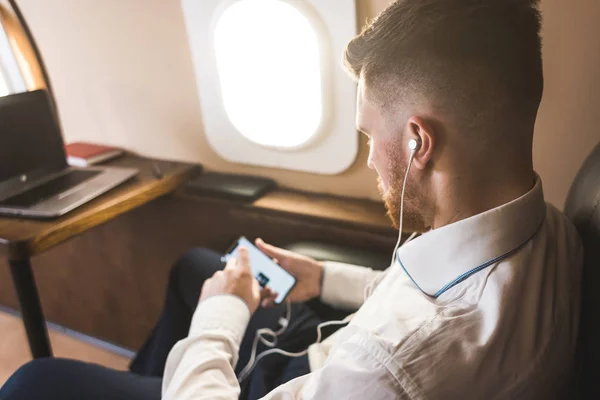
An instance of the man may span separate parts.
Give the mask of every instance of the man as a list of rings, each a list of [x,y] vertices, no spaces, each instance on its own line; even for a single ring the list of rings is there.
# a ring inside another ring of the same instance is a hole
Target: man
[[[152,395],[160,388],[164,399],[234,399],[239,397],[275,399],[457,399],[537,399],[568,398],[579,313],[579,283],[583,249],[573,227],[558,210],[544,202],[541,180],[534,171],[532,160],[533,129],[543,87],[538,2],[533,0],[396,0],[348,46],[344,62],[358,82],[358,127],[370,138],[369,166],[379,173],[381,190],[392,222],[404,220],[405,228],[425,233],[399,248],[390,267],[383,273],[361,267],[317,262],[257,241],[257,245],[297,277],[298,283],[290,299],[298,303],[319,299],[330,306],[355,311],[347,325],[309,349],[308,358],[289,359],[278,355],[264,357],[254,374],[273,377],[267,394],[264,390],[269,380],[240,385],[235,375],[247,362],[257,322],[273,309],[258,307],[262,297],[244,253],[204,282],[188,333],[156,359],[167,358],[163,382],[153,382]],[[0,397],[23,399],[30,381],[44,382],[49,371],[31,364],[10,380]],[[290,352],[303,350],[291,340],[323,320],[322,316],[296,304],[296,324],[281,342]],[[131,375],[101,377],[104,372],[80,373],[71,367],[71,379],[95,381],[95,387],[108,386]],[[159,328],[135,362],[147,367],[150,349],[156,349],[163,331]],[[119,393],[141,393],[142,383],[119,383]],[[262,293],[264,307],[272,304],[273,293]],[[260,364],[278,358],[270,370]],[[270,328],[278,329],[272,318]]]

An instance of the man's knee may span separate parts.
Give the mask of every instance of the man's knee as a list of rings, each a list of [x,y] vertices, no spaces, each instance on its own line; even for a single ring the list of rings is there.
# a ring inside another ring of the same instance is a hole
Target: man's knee
[[[219,269],[220,255],[212,250],[204,248],[194,248],[181,256],[177,261],[173,267],[170,275],[171,279],[178,283],[203,278],[203,280],[210,278]]]
[[[184,298],[193,297],[196,302],[204,281],[213,276],[215,272],[223,268],[220,254],[212,250],[204,248],[195,248],[182,255],[174,265],[170,273],[169,282],[169,291],[179,293]]]
[[[4,400],[15,399],[30,399],[34,400],[41,397],[35,397],[37,392],[41,396],[48,391],[54,382],[53,375],[54,371],[57,371],[56,365],[60,360],[50,358],[46,359],[37,359],[29,362],[20,367],[9,379],[0,390],[0,399]]]

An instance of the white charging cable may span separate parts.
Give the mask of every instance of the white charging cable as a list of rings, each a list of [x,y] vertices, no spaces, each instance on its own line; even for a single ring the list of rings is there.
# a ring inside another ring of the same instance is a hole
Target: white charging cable
[[[277,337],[284,333],[288,326],[291,316],[291,306],[289,302],[286,302],[286,317],[279,320],[282,328],[275,332],[267,328],[257,330],[254,340],[249,361],[240,373],[238,377],[239,382],[244,381],[250,374],[260,360],[270,354],[279,354],[293,358],[304,356],[308,353],[308,348],[304,351],[295,353],[276,348],[272,348],[277,345]],[[322,328],[333,325],[342,325],[350,323],[351,315],[342,320],[338,321],[327,321],[322,323],[317,326],[317,339],[315,344],[320,343],[322,338]],[[259,341],[268,347],[273,347],[263,352],[256,358],[257,347]],[[274,337],[271,341],[264,338],[264,334]]]
[[[281,327],[277,332],[267,328],[257,330],[254,340],[249,361],[240,373],[238,378],[239,382],[243,382],[249,375],[261,359],[271,354],[279,354],[293,358],[303,356],[308,354],[308,348],[302,352],[294,353],[285,351],[281,349],[273,348],[277,345],[278,337],[284,333],[288,326],[291,318],[291,304],[286,301],[286,317],[279,320]],[[411,151],[409,161],[403,182],[401,196],[399,227],[399,234],[397,242],[395,246],[390,265],[394,264],[397,250],[400,245],[402,235],[404,199],[406,184],[411,166],[418,146],[416,141],[412,140],[409,144]],[[334,325],[343,325],[349,323],[353,315],[352,314],[340,321],[329,321],[321,323],[317,327],[317,339],[316,344],[320,343],[322,336],[322,328]],[[257,346],[259,341],[271,349],[265,351],[256,357]],[[413,239],[418,233],[415,232],[404,242],[406,243]],[[271,342],[265,338],[265,335],[272,336]]]

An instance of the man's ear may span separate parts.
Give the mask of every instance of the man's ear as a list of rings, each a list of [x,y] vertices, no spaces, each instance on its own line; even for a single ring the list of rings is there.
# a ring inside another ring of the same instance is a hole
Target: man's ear
[[[419,169],[425,169],[432,159],[436,141],[436,133],[432,124],[420,117],[413,116],[408,119],[407,126],[408,131],[407,140],[407,144],[410,139],[416,139],[420,144],[418,150],[414,153],[413,166]]]

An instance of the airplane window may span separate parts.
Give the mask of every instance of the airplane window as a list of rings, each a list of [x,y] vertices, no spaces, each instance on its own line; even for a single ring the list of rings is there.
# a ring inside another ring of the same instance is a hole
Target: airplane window
[[[3,20],[4,14],[0,14],[0,42],[0,95],[5,95],[13,93],[17,93],[26,91],[25,81],[21,67],[12,47],[16,42],[11,41],[3,24]]]
[[[356,97],[357,86],[340,65],[345,46],[357,33],[356,1],[350,0],[181,0],[195,75],[203,128],[198,134],[204,135],[209,146],[224,160],[231,163],[331,175],[342,173],[354,164],[359,150],[359,137],[355,127]]]
[[[214,37],[214,44],[221,89],[225,110],[231,122],[240,133],[248,139],[260,145],[284,148],[292,148],[304,145],[318,133],[323,113],[323,102],[320,51],[318,37],[308,18],[295,6],[280,0],[248,0],[232,4],[221,15],[216,25]]]
[[[9,94],[9,92],[5,77],[1,67],[0,65],[0,96],[5,96]]]
[[[6,67],[7,59],[6,55],[8,40],[5,35],[3,27],[0,20],[0,35],[1,39],[0,48],[0,96],[5,96],[11,93],[9,86],[8,76],[6,71]]]

